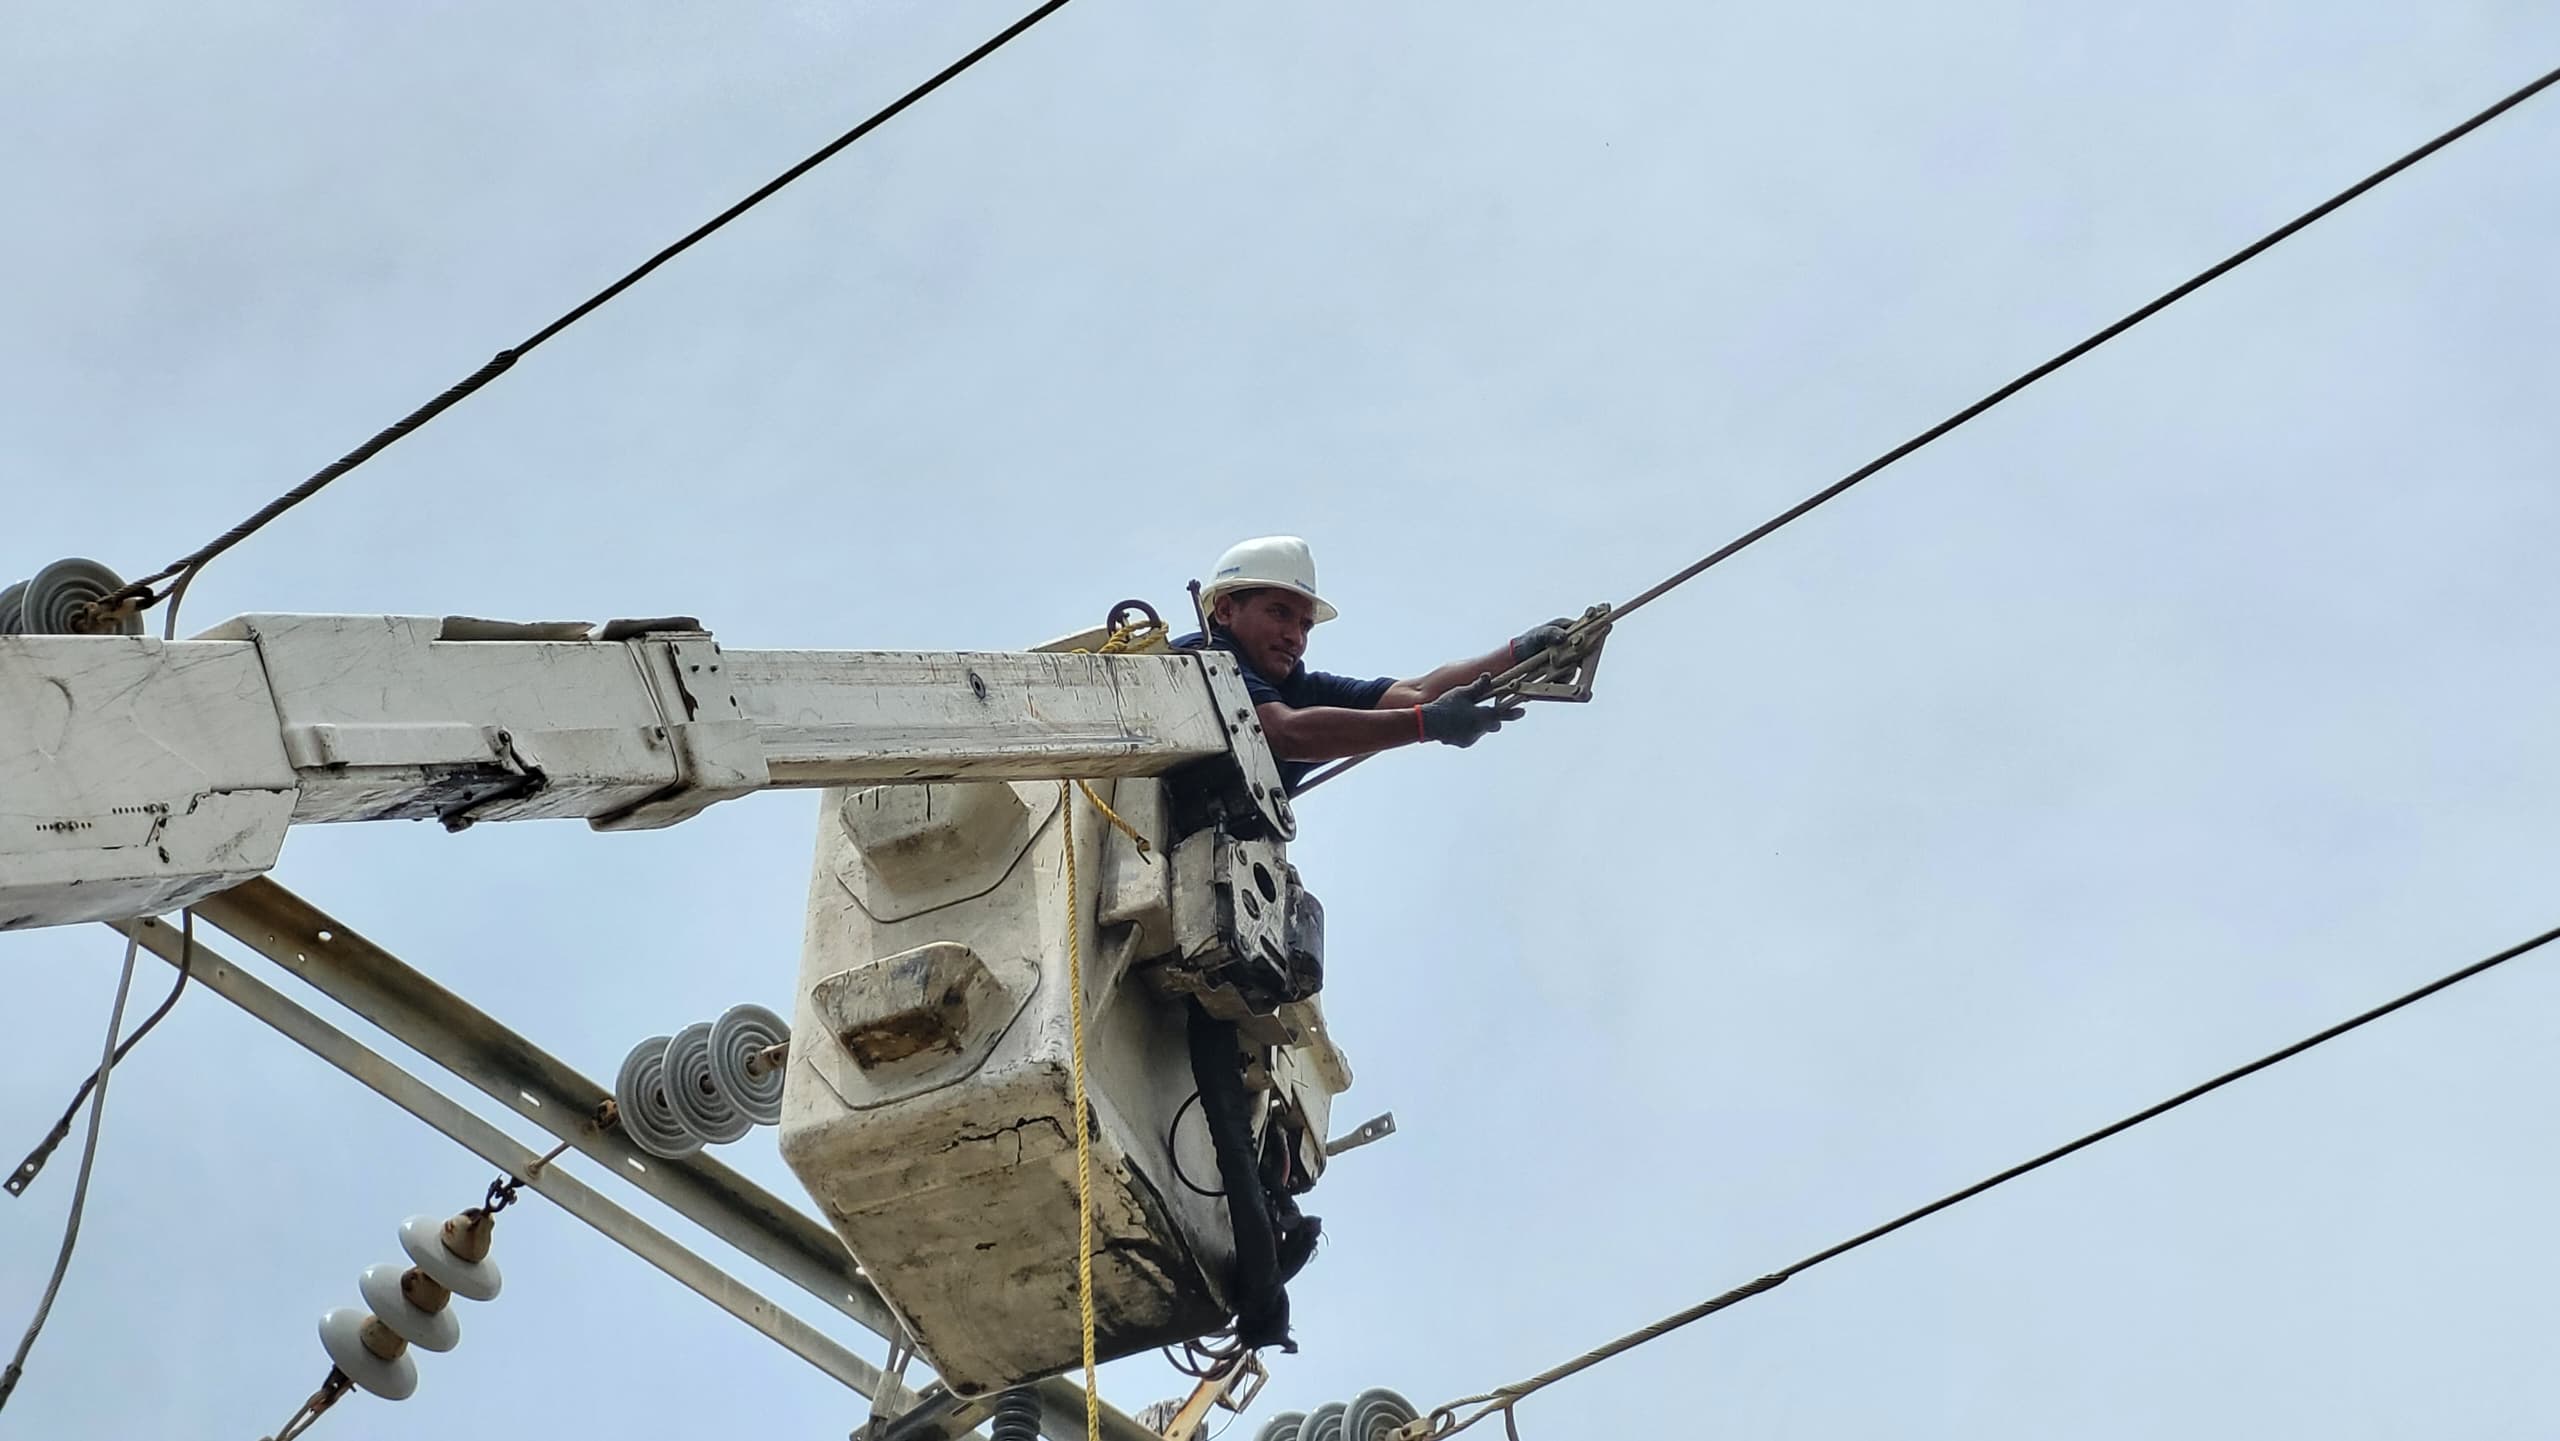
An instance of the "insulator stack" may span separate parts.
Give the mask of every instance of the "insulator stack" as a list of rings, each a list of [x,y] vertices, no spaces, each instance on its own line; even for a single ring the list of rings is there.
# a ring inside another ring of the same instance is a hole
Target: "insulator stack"
[[[1343,1441],[1387,1441],[1404,1426],[1418,1419],[1420,1413],[1407,1399],[1391,1390],[1379,1388],[1362,1392],[1350,1402],[1343,1420]]]
[[[103,628],[109,633],[140,634],[140,616],[127,607],[122,615],[99,617],[89,607],[121,588],[123,583],[114,571],[93,560],[72,558],[55,562],[38,571],[32,579],[11,584],[0,590],[0,635],[80,634]]]
[[[756,1125],[776,1124],[780,1116],[788,1027],[775,1013],[761,1006],[744,1004],[731,1008],[718,1019],[644,1041],[627,1056],[616,1077],[615,1099],[623,1130],[634,1144],[653,1155],[674,1160],[703,1146],[738,1140]]]
[[[1016,1387],[1000,1393],[989,1421],[988,1435],[991,1441],[1039,1441],[1040,1407],[1036,1391],[1028,1387]]]
[[[1362,1392],[1351,1401],[1329,1403],[1307,1413],[1286,1412],[1267,1420],[1255,1441],[1390,1441],[1402,1427],[1420,1418],[1417,1409],[1400,1394],[1381,1388]]]
[[[494,1299],[502,1285],[499,1269],[488,1257],[495,1217],[476,1207],[441,1223],[430,1216],[411,1216],[400,1228],[400,1240],[411,1264],[383,1263],[366,1268],[359,1280],[359,1291],[369,1310],[339,1307],[320,1318],[319,1335],[332,1363],[358,1387],[385,1400],[403,1400],[415,1392],[419,1374],[410,1347],[443,1353],[457,1346],[461,1328],[449,1305],[456,1296],[480,1302]]]

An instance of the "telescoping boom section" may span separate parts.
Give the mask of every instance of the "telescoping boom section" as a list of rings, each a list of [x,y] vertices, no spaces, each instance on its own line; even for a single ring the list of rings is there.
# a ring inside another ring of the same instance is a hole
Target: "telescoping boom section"
[[[1284,837],[1294,825],[1235,667],[1219,655],[1104,655],[1052,652],[729,651],[691,620],[534,624],[403,616],[247,615],[186,642],[123,636],[0,635],[0,930],[163,914],[270,870],[293,823],[432,818],[455,830],[482,821],[576,817],[602,830],[666,827],[720,801],[766,789],[938,781],[1150,777],[1202,768],[1231,808]]]

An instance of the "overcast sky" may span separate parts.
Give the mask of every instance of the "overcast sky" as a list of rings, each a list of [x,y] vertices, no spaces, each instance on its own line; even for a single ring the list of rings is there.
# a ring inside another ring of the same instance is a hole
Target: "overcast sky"
[[[1304,533],[1343,617],[1315,637],[1326,669],[1410,674],[1671,571],[2556,62],[2560,12],[2534,3],[1172,5],[1086,0],[533,356],[504,379],[214,566],[186,603],[190,632],[245,611],[701,616],[729,646],[1008,648],[1084,626],[1124,594],[1168,605],[1239,535]],[[1295,857],[1331,915],[1329,1016],[1360,1073],[1344,1121],[1393,1108],[1402,1133],[1342,1161],[1312,1199],[1329,1244],[1294,1289],[1302,1344],[1245,1423],[1385,1384],[1426,1405],[1531,1373],[2560,921],[2560,684],[2550,660],[2560,452],[2560,97],[2541,98],[1625,626],[1588,709],[1553,708],[1469,751],[1403,752],[1308,800]],[[235,521],[1013,18],[995,3],[233,4],[21,8],[0,40],[8,225],[0,230],[0,580],[77,553],[141,574]],[[1522,1412],[1530,1438],[2546,1437],[2558,1433],[2560,954],[2525,960],[1552,1390]],[[400,1219],[474,1201],[491,1168],[202,992],[117,1071],[81,1254],[3,1427],[12,1436],[258,1437],[326,1371],[311,1323],[396,1248]],[[369,825],[297,832],[278,878],[602,1078],[634,1042],[749,999],[788,1010],[816,802],[798,793],[731,803],[671,832]],[[843,1435],[863,1414],[852,1395],[537,1199],[499,1227],[508,1285],[403,1404],[351,1398],[320,1437]],[[94,926],[1,937],[0,1165],[34,1142],[95,1056],[121,945]],[[68,1150],[25,1199],[0,1201],[0,1325],[12,1339],[43,1284],[73,1180]],[[879,1346],[623,1187],[608,1189],[877,1358]],[[1108,1369],[1105,1393],[1131,1411],[1184,1385],[1153,1359]],[[762,1131],[725,1158],[799,1197]]]

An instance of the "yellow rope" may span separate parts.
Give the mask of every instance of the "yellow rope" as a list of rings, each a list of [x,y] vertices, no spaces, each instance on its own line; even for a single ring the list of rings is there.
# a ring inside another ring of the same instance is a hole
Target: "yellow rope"
[[[1152,864],[1151,843],[1128,822],[1116,813],[1113,809],[1094,789],[1090,782],[1082,779],[1075,782],[1085,797],[1109,824],[1131,841],[1142,860]]]
[[[1088,1441],[1099,1441],[1099,1402],[1097,1384],[1096,1312],[1092,1263],[1094,1217],[1086,1076],[1084,997],[1080,939],[1082,914],[1073,823],[1074,797],[1063,779],[1060,783],[1060,803],[1064,837],[1072,1056],[1072,1079],[1079,1216],[1078,1286]]]
[[[1094,653],[1106,655],[1134,653],[1163,640],[1169,633],[1169,626],[1163,621],[1138,621],[1113,628]],[[1076,783],[1085,797],[1111,826],[1130,840],[1143,860],[1153,863],[1151,843],[1108,804],[1086,779]]]
[[[1133,622],[1113,628],[1098,650],[1099,654],[1119,654],[1135,652],[1169,637],[1170,626],[1159,620]]]
[[[1086,1065],[1084,984],[1081,954],[1082,907],[1074,830],[1074,791],[1067,780],[1059,781],[1059,792],[1064,842],[1072,1062],[1073,1116],[1075,1133],[1079,1219],[1078,1293],[1088,1441],[1100,1441],[1100,1407],[1097,1373],[1097,1321],[1092,1264],[1094,1220]],[[1163,640],[1170,630],[1162,621],[1136,622],[1114,628],[1097,650],[1099,654],[1126,654]],[[1131,841],[1143,859],[1152,860],[1149,841],[1111,808],[1085,779],[1071,782],[1108,823]]]

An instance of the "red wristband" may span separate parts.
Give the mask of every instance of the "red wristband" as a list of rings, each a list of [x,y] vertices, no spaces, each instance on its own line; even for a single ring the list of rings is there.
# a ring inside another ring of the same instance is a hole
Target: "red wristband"
[[[1428,741],[1427,727],[1422,706],[1417,705],[1413,709],[1417,721],[1417,741]]]

